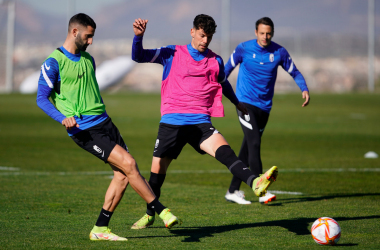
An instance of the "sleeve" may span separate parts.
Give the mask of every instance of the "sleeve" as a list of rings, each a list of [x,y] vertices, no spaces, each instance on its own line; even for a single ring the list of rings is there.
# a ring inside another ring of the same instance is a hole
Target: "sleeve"
[[[139,63],[157,63],[163,65],[164,65],[169,61],[170,61],[174,54],[175,49],[175,45],[170,45],[166,47],[162,47],[157,49],[143,49],[142,40],[143,42],[143,36],[135,36],[133,40],[132,47],[132,60],[133,60]]]
[[[38,106],[48,115],[55,120],[60,123],[66,118],[63,114],[59,112],[49,100],[50,95],[54,89],[54,85],[58,83],[59,77],[59,73],[58,62],[53,58],[49,58],[42,64],[40,76],[38,84],[37,97],[36,101]]]
[[[219,69],[218,82],[221,84],[222,88],[224,97],[225,96],[235,105],[237,105],[239,102],[238,98],[236,96],[232,87],[230,83],[226,78],[224,67],[223,60],[221,57],[217,56],[216,58],[219,64]]]
[[[225,74],[228,79],[229,76],[236,66],[242,62],[242,56],[244,51],[244,47],[243,44],[239,44],[233,52],[230,57],[228,61],[225,66]]]
[[[285,48],[282,48],[281,55],[281,65],[285,71],[286,71],[292,76],[296,83],[299,87],[302,92],[305,91],[309,91],[305,80],[303,76],[294,63],[288,52]]]

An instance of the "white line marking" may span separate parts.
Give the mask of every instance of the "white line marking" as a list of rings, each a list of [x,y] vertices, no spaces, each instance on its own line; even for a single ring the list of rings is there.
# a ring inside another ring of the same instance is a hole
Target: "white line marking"
[[[21,168],[10,167],[0,166],[0,170],[16,171],[19,171],[20,169]]]
[[[282,191],[271,190],[268,192],[276,194],[283,194],[298,195],[302,195],[304,194],[300,192],[296,192]]]
[[[77,172],[31,172],[33,171],[27,172],[21,172],[4,172],[0,173],[0,176],[20,175],[39,176],[49,175],[72,176],[78,176],[99,175],[112,175],[114,171],[95,171],[87,172],[89,171]],[[380,172],[380,168],[341,168],[333,169],[329,168],[325,169],[304,169],[298,168],[296,169],[279,169],[280,174],[283,173],[304,173],[309,172],[307,173],[314,172],[319,173],[328,172]],[[226,169],[210,170],[172,170],[168,169],[168,174],[208,174],[212,173],[229,174],[231,173]],[[144,174],[148,174],[151,172],[144,170],[139,172]]]

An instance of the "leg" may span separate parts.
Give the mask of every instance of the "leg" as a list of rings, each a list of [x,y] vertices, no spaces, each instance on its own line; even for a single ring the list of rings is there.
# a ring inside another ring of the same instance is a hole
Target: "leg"
[[[238,159],[239,158],[246,166],[250,166],[248,164],[248,150],[246,138],[244,135],[239,155]],[[233,176],[230,185],[228,192],[228,193],[233,194],[236,192],[234,191],[239,191],[241,184],[242,181],[240,179],[235,176]]]
[[[171,158],[167,157],[161,158],[157,157],[153,157],[152,162],[151,172],[149,182],[149,184],[157,198],[158,199],[160,198],[161,190],[161,188],[164,182],[166,175],[167,170],[172,160]],[[151,216],[155,216],[155,212],[153,208],[147,204],[147,211],[146,213]]]
[[[108,161],[113,167],[123,172],[124,175],[127,176],[129,182],[133,189],[148,203],[150,203],[156,198],[153,192],[142,176],[141,176],[136,163],[133,157],[124,149],[120,145],[116,145],[109,156]]]
[[[256,196],[262,197],[261,196],[265,195],[267,189],[275,180],[277,176],[277,167],[273,167],[260,177],[256,176],[252,171],[251,172],[247,166],[239,160],[233,151],[224,139],[221,134],[214,134],[200,144],[200,148],[207,153],[215,157],[219,161],[228,167],[231,173],[236,176],[243,181],[252,188]]]
[[[243,162],[239,160],[222,135],[218,133],[215,133],[205,140],[200,144],[200,148],[207,153],[215,158],[222,163],[227,166],[232,174],[237,177],[251,187],[254,179],[258,177],[252,173],[249,169]]]
[[[114,176],[109,186],[105,196],[105,201],[95,226],[100,227],[108,227],[109,223],[114,211],[122,198],[128,184],[128,178],[121,172],[117,169],[111,165],[114,171]]]
[[[262,135],[268,120],[269,114],[254,106],[246,104],[249,114],[249,116],[245,116],[239,111],[237,111],[240,122],[244,135],[243,141],[239,155],[239,159],[245,164],[250,167],[253,173],[258,176],[258,175],[262,174],[262,164],[260,152],[261,142],[261,137]],[[241,181],[237,178],[233,177],[230,185],[229,192],[232,193],[239,189]]]
[[[186,142],[180,139],[183,132],[179,126],[172,125],[166,124],[161,123],[159,127],[158,135],[154,149],[150,176],[149,183],[157,199],[159,199],[161,192],[161,188],[165,179],[167,170],[172,160],[176,159]],[[151,204],[147,204],[147,210],[145,215],[135,223],[132,225],[131,229],[142,229],[146,228],[150,226],[154,223],[155,219],[155,211]]]
[[[111,165],[112,168],[114,172],[114,176],[109,186],[105,196],[105,201],[103,207],[106,210],[112,212],[115,210],[124,194],[125,191],[129,183],[128,179],[124,173],[123,173],[115,167]]]

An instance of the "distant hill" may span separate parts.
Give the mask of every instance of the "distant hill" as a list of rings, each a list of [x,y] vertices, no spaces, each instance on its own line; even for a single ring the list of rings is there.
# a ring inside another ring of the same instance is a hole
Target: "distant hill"
[[[291,37],[303,35],[341,34],[363,36],[367,35],[367,1],[361,0],[310,1],[298,0],[276,0],[260,1],[240,0],[231,2],[231,30],[232,40],[246,40],[254,37],[255,20],[267,15],[272,18],[275,24],[275,38]],[[149,20],[147,34],[149,38],[160,39],[183,39],[188,37],[193,18],[198,14],[202,13],[212,15],[218,24],[215,40],[220,38],[221,24],[221,0],[194,0],[190,1],[178,0],[141,0],[137,1],[125,1],[114,4],[106,5],[92,15],[98,26],[96,34],[96,39],[110,39],[129,38],[133,37],[132,24],[135,18],[141,17]],[[36,11],[33,6],[28,5],[20,0],[17,3],[16,42],[27,42],[34,43],[62,41],[65,37],[67,24],[66,16],[52,15]],[[377,34],[380,34],[380,8],[379,3],[376,8],[378,14],[377,19]]]

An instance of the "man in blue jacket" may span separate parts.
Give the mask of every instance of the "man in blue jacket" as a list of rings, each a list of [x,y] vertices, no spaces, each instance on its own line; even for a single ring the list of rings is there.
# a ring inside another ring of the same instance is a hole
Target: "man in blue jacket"
[[[235,49],[225,67],[225,72],[227,78],[235,67],[240,64],[236,88],[236,95],[240,102],[244,103],[248,110],[249,114],[245,115],[238,111],[239,120],[244,133],[244,137],[239,155],[239,159],[246,165],[250,167],[253,173],[257,175],[262,174],[262,164],[260,154],[261,137],[263,133],[268,120],[270,111],[272,107],[272,102],[278,66],[280,66],[291,75],[302,92],[302,96],[305,100],[302,107],[307,106],[310,100],[309,92],[304,78],[298,70],[289,54],[285,48],[271,41],[274,33],[274,25],[271,19],[267,17],[263,17],[256,22],[256,28],[255,32],[257,39],[247,41],[239,44]],[[241,204],[250,204],[251,202],[244,199],[244,194],[240,189],[241,180],[234,176],[225,197],[227,201],[234,202]],[[259,202],[263,203],[267,203],[276,199],[276,196],[269,192],[264,196],[259,198]]]

